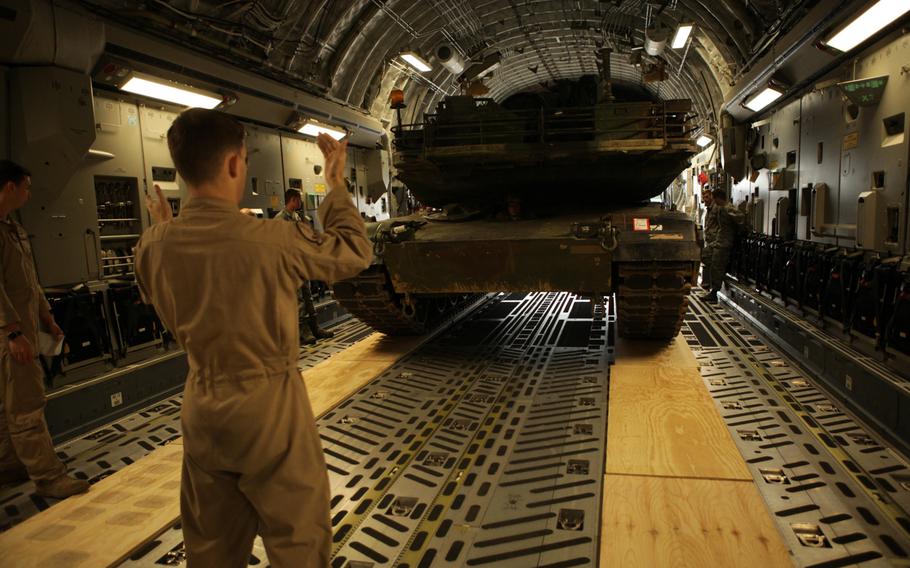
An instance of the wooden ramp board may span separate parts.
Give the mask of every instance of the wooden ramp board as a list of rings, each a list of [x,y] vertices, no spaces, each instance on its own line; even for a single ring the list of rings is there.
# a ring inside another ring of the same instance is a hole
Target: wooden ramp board
[[[182,445],[169,444],[154,451],[139,461],[96,483],[88,493],[70,498],[15,526],[0,536],[0,558],[4,559],[4,565],[20,568],[43,567],[101,567],[122,560],[134,549],[174,522],[176,513],[179,517],[179,491],[182,457]]]
[[[605,480],[600,568],[666,567],[687,566],[703,568],[713,567],[772,568],[792,565],[789,553],[752,482],[614,475],[606,475]]]
[[[94,485],[87,494],[68,499],[0,534],[0,559],[15,558],[16,568],[45,567],[73,567],[96,568],[118,565],[132,552],[174,524],[179,518],[179,491],[182,457],[182,442],[178,439]],[[389,338],[377,332],[303,373],[315,416],[328,411],[423,341],[423,337]]]
[[[678,335],[673,341],[666,343],[659,341],[635,341],[618,338],[615,350],[615,360],[614,367],[619,367],[630,365],[697,367],[698,363],[682,335]]]
[[[611,368],[606,465],[602,522],[600,567],[707,566],[741,566],[774,567],[792,565],[788,551],[742,457],[705,386],[696,359],[681,336],[664,346],[650,342],[618,342],[615,365]]]
[[[752,477],[702,382],[698,368],[638,364],[616,366],[611,370],[606,473],[746,480],[751,481]]]

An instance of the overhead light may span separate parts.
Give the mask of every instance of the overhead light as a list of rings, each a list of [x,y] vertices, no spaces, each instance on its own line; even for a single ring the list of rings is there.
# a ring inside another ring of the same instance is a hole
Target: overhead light
[[[703,148],[709,145],[713,142],[712,138],[706,135],[700,135],[696,141],[696,143],[699,147]]]
[[[312,120],[308,120],[305,124],[298,129],[298,132],[310,136],[316,137],[320,134],[324,133],[327,134],[336,140],[340,140],[346,136],[347,132],[320,124]]]
[[[432,69],[430,65],[414,51],[406,51],[399,54],[400,58],[413,68],[422,73],[428,72]]]
[[[121,90],[155,99],[180,105],[191,108],[213,109],[223,103],[224,98],[217,94],[181,85],[165,80],[134,74],[129,80],[120,87]]]
[[[906,13],[910,10],[910,3],[906,0],[878,0],[857,17],[843,27],[831,37],[825,41],[826,45],[843,52],[849,51]]]
[[[763,109],[779,98],[783,95],[783,90],[779,88],[769,85],[760,91],[747,98],[743,104],[746,107],[754,112],[757,112]]]
[[[672,49],[679,49],[685,46],[694,28],[694,24],[680,24],[678,27],[671,45]]]

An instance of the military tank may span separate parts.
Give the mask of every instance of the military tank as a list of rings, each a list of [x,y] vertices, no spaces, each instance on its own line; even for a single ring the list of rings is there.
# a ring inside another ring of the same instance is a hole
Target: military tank
[[[667,188],[697,149],[691,138],[692,106],[690,100],[654,100],[641,95],[591,100],[575,96],[524,94],[499,103],[490,99],[465,96],[447,96],[419,123],[394,126],[393,161],[399,176],[416,198],[433,212],[394,218],[368,227],[375,249],[374,264],[358,277],[335,284],[335,298],[354,315],[381,332],[398,335],[424,333],[459,310],[477,294],[489,292],[569,291],[597,299],[616,294],[618,334],[623,337],[666,339],[676,336],[686,311],[699,257],[694,221],[686,215],[647,201]]]

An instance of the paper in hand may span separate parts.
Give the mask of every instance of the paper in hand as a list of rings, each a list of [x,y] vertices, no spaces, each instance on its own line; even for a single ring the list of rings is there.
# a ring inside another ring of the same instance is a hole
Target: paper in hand
[[[64,337],[60,335],[59,339],[51,334],[43,332],[39,332],[38,337],[38,350],[40,354],[49,357],[57,356],[61,354]]]

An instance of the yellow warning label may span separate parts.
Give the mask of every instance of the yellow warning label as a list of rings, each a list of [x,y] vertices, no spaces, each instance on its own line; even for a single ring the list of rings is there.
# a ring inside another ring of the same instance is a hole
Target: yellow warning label
[[[854,132],[844,136],[843,141],[843,150],[847,150],[858,147],[859,136],[859,132]]]
[[[326,185],[321,183],[317,183],[315,184],[314,185],[314,189],[315,193],[320,194],[325,194],[326,192]]]

